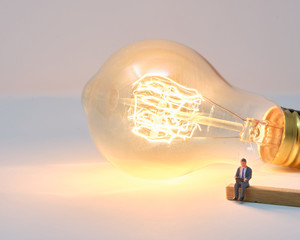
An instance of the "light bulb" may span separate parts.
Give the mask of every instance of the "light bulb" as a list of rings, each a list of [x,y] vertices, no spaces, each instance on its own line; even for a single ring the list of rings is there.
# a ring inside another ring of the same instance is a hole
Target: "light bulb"
[[[97,147],[106,159],[116,166],[133,175],[144,178],[158,179],[169,178],[185,175],[211,163],[236,159],[237,152],[247,148],[251,143],[257,145],[259,157],[263,162],[292,167],[300,168],[299,145],[299,130],[300,124],[298,112],[281,108],[274,103],[262,97],[236,88],[227,83],[206,59],[192,49],[178,43],[164,40],[149,40],[135,43],[123,48],[113,55],[101,68],[98,72],[86,85],[82,94],[82,103],[86,114],[91,135]]]

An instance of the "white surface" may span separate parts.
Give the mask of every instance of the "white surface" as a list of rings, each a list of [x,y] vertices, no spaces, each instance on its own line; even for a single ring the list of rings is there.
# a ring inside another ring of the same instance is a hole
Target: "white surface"
[[[0,170],[1,180],[0,218],[1,224],[1,239],[150,239],[231,239],[241,235],[246,239],[299,239],[300,208],[276,206],[251,203],[240,203],[225,200],[225,186],[232,181],[232,174],[236,166],[211,166],[177,181],[161,182],[147,182],[124,175],[106,163],[92,164],[61,164],[57,165],[20,167],[5,167]],[[298,181],[299,174],[287,177],[284,181]],[[257,178],[258,173],[254,172]]]
[[[185,177],[166,181],[145,181],[127,175],[107,163],[96,150],[90,138],[79,98],[33,97],[35,98],[2,98],[0,102],[1,111],[0,128],[1,133],[0,138],[0,239],[43,239],[47,240],[88,239],[181,239],[232,239],[241,235],[246,236],[242,239],[298,239],[300,232],[300,208],[249,203],[239,204],[225,199],[225,186],[231,183],[238,164],[238,159],[230,165],[212,165]],[[266,166],[258,168],[248,159],[250,165],[253,169],[253,180],[249,183],[256,185],[280,187],[300,189],[300,171],[285,170]],[[295,101],[300,97],[293,97]]]

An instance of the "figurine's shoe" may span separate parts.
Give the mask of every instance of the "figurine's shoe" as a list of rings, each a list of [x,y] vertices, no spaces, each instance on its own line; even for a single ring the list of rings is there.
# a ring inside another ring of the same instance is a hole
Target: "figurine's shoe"
[[[235,197],[231,200],[239,200],[237,199],[239,198]]]
[[[239,198],[239,201],[243,201],[244,200],[243,196],[242,198]]]

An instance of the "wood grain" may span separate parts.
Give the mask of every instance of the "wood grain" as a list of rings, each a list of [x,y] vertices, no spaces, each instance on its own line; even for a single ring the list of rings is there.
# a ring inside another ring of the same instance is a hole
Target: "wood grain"
[[[300,207],[300,190],[293,189],[279,188],[259,186],[251,186],[248,188],[246,188],[245,193],[244,201],[248,202],[252,202],[268,204],[282,205],[287,206],[291,206]],[[229,184],[226,188],[226,197],[228,200],[232,200],[234,196],[234,184]]]

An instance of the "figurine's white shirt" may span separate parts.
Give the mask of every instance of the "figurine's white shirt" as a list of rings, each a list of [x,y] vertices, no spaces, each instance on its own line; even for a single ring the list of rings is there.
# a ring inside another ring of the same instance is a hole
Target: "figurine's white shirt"
[[[242,178],[242,173],[243,169],[245,169],[244,172],[244,179],[246,175],[247,166],[245,167],[243,168],[242,166],[240,169],[240,174],[239,172],[240,176],[238,177]]]

